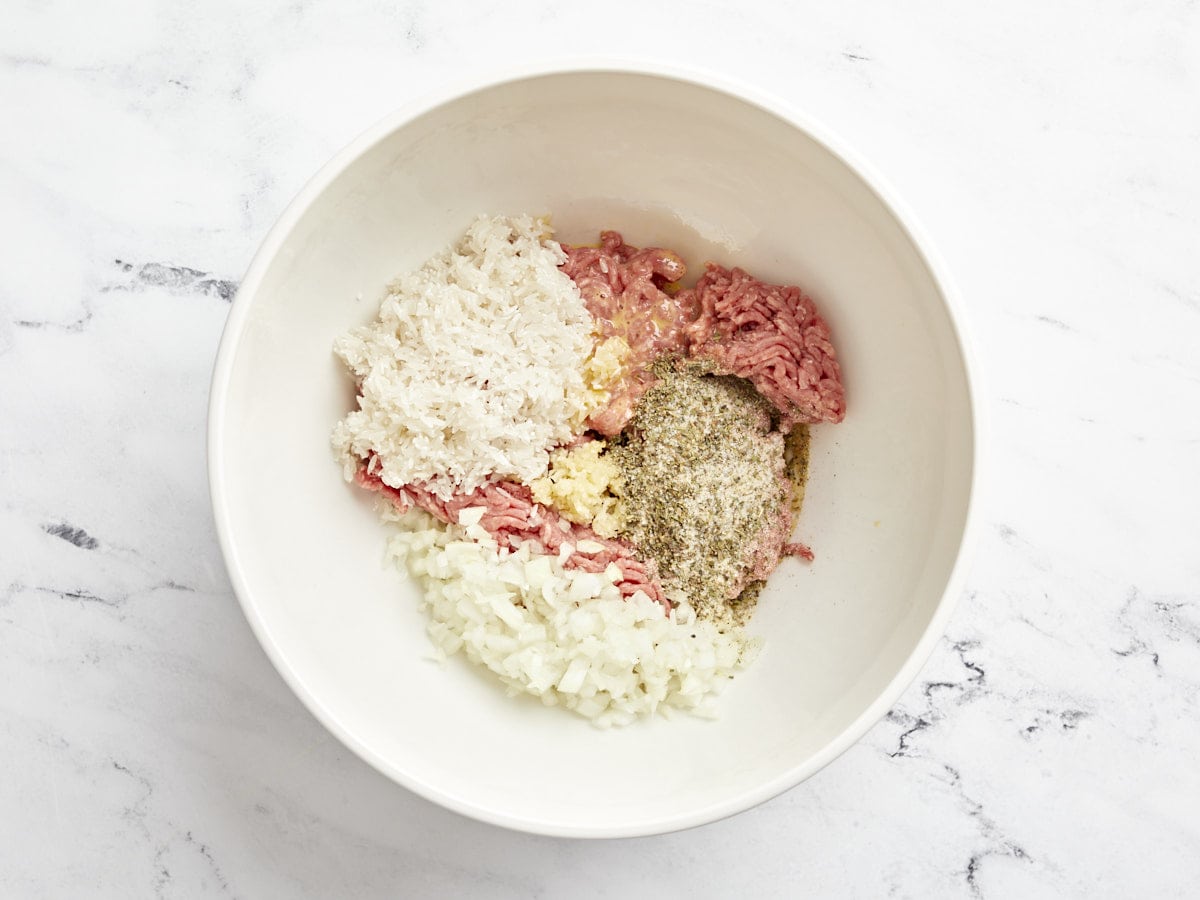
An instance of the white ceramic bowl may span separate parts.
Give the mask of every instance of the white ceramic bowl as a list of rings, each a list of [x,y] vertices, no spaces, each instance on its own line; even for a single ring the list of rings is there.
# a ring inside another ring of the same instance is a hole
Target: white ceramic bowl
[[[882,716],[923,664],[943,628],[961,581],[960,551],[970,518],[978,428],[968,365],[946,278],[909,216],[865,169],[814,124],[762,97],[662,71],[576,70],[524,75],[395,113],[344,150],[307,185],[266,239],[238,292],[217,359],[210,410],[209,467],[216,524],[233,585],[253,629],[279,671],[316,717],[357,754],[402,785],[461,813],[510,827],[561,836],[629,836],[695,826],[740,811],[793,786],[835,758]],[[722,695],[720,720],[660,719],[608,731],[527,698],[512,699],[462,658],[433,664],[414,585],[382,562],[384,537],[367,494],[346,484],[329,451],[329,430],[353,404],[353,387],[330,352],[334,336],[373,317],[387,279],[438,251],[480,213],[551,213],[562,240],[592,241],[601,227],[618,228],[633,244],[675,247],[698,269],[704,258],[741,266],[763,278],[803,285],[830,321],[845,377],[849,412],[843,425],[814,427],[811,474],[798,536],[817,552],[811,566],[785,560],[761,598],[751,629],[767,638],[761,657]]]

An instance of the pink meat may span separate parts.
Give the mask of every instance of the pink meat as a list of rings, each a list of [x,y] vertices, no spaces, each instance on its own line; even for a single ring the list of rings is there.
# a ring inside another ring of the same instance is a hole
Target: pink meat
[[[798,556],[809,561],[815,559],[812,550],[804,543],[788,541],[795,524],[795,520],[791,504],[792,484],[782,473],[778,479],[784,491],[784,497],[774,514],[743,548],[741,559],[746,567],[744,579],[731,596],[737,596],[745,584],[757,581],[765,581],[784,556]]]
[[[795,423],[840,422],[845,415],[845,393],[828,326],[815,309],[814,302],[796,287],[767,284],[736,268],[730,270],[708,262],[705,273],[694,288],[680,293],[679,306],[696,310],[696,319],[686,326],[690,357],[711,361],[717,374],[733,374],[750,380],[758,391],[781,411],[784,429]]]
[[[635,403],[656,381],[648,367],[663,353],[682,351],[686,345],[683,325],[694,316],[681,307],[677,298],[664,291],[663,287],[682,278],[687,270],[679,256],[671,251],[654,247],[639,249],[626,244],[618,231],[603,231],[599,247],[563,245],[568,258],[561,268],[577,285],[602,337],[622,337],[632,349],[623,379],[614,387],[608,405],[588,419],[587,427],[607,437],[618,434],[631,417]]]
[[[653,564],[637,558],[633,547],[628,542],[598,536],[588,527],[569,522],[552,509],[533,502],[531,490],[523,484],[491,481],[470,493],[454,495],[448,500],[442,500],[421,485],[411,484],[398,488],[388,485],[373,471],[370,458],[356,473],[356,483],[369,490],[380,492],[402,511],[414,506],[429,513],[444,523],[457,524],[460,511],[472,507],[485,507],[480,524],[499,545],[515,549],[526,541],[536,541],[544,553],[557,556],[564,542],[572,544],[576,549],[563,563],[566,568],[595,573],[604,571],[609,564],[615,564],[623,576],[616,586],[626,598],[639,589],[670,613],[670,605],[665,596]],[[578,543],[585,540],[594,541],[602,547],[592,554],[578,549]]]
[[[798,556],[810,562],[814,560],[814,553],[808,545],[800,542],[790,542],[783,544],[781,552],[781,556]]]

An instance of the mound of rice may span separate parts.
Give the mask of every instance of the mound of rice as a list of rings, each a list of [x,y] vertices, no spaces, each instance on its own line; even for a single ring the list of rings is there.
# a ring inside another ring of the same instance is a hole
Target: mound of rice
[[[381,508],[384,518],[400,526],[389,542],[389,554],[420,582],[431,621],[427,628],[440,657],[461,653],[495,673],[511,694],[530,693],[547,705],[560,705],[589,718],[602,727],[627,724],[639,716],[678,709],[705,716],[715,716],[714,697],[725,682],[748,663],[756,650],[740,628],[720,629],[711,622],[699,621],[685,604],[664,617],[662,607],[640,592],[624,600],[615,586],[619,571],[592,573],[564,568],[561,558],[538,553],[529,542],[512,551],[498,546],[478,524],[481,508],[463,509],[458,526],[445,526],[418,509],[399,513],[387,504]]]
[[[333,438],[350,481],[360,460],[377,460],[383,482],[396,487],[420,481],[441,499],[474,490],[489,476],[510,477],[528,483],[547,472],[549,449],[578,433],[586,416],[606,397],[589,384],[585,369],[593,349],[592,319],[574,282],[557,268],[566,258],[558,243],[542,240],[549,230],[544,220],[526,217],[477,219],[457,244],[391,284],[377,321],[338,338],[334,348],[360,383],[359,408],[337,425]]]

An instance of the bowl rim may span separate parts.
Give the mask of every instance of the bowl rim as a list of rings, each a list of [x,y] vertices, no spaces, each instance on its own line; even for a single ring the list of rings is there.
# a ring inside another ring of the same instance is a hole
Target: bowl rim
[[[970,555],[978,528],[981,461],[986,424],[980,405],[980,362],[966,331],[961,297],[946,265],[913,212],[878,171],[823,124],[771,93],[726,74],[676,64],[606,57],[518,64],[443,82],[443,87],[415,97],[375,122],[335,154],[306,183],[269,230],[239,285],[222,333],[210,383],[206,448],[210,499],[218,541],[230,581],[247,622],[277,672],[312,715],[345,746],[380,773],[419,796],[465,816],[513,830],[548,836],[579,838],[623,838],[669,833],[707,824],[744,812],[797,786],[841,756],[883,718],[918,675],[945,631],[965,584]],[[237,549],[232,542],[222,453],[228,387],[253,298],[289,234],[317,197],[356,159],[394,131],[444,104],[505,84],[547,77],[588,73],[645,76],[676,81],[721,93],[754,106],[805,133],[855,173],[898,220],[939,289],[963,365],[971,431],[971,467],[963,529],[949,578],[929,622],[903,664],[873,702],[817,753],[748,791],[682,813],[620,825],[570,824],[508,814],[430,786],[389,762],[340,726],[337,717],[310,693],[261,618],[241,568]]]

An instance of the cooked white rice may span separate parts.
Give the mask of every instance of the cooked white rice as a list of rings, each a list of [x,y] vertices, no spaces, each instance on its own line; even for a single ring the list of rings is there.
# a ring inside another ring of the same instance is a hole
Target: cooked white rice
[[[706,716],[714,715],[714,697],[727,680],[748,663],[755,649],[740,627],[721,630],[711,622],[699,621],[685,604],[666,618],[662,607],[640,592],[624,600],[614,583],[620,577],[614,566],[599,575],[565,569],[560,558],[533,553],[528,542],[515,552],[499,548],[478,524],[479,509],[463,510],[459,526],[445,526],[418,509],[401,514],[386,506],[382,515],[400,527],[389,543],[389,554],[421,583],[430,620],[428,631],[441,657],[459,653],[495,672],[511,694],[530,693],[547,705],[562,705],[604,726],[625,724],[647,714],[678,709]]]
[[[361,383],[360,407],[337,425],[333,438],[350,480],[359,462],[374,452],[382,479],[393,487],[422,481],[441,498],[474,490],[490,475],[530,482],[547,471],[549,449],[577,434],[597,395],[585,383],[585,365],[593,347],[591,318],[573,281],[557,268],[566,259],[560,245],[542,238],[550,231],[545,221],[528,216],[511,218],[478,218],[457,244],[391,284],[377,321],[337,339],[334,349]]]

